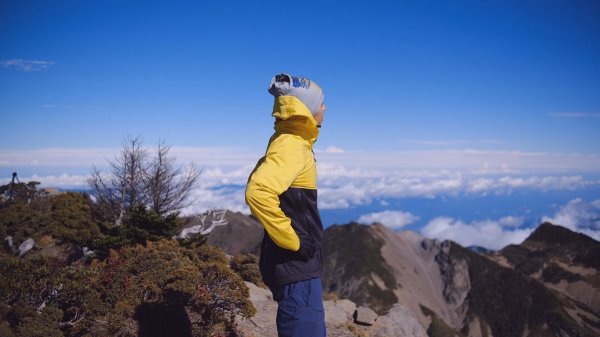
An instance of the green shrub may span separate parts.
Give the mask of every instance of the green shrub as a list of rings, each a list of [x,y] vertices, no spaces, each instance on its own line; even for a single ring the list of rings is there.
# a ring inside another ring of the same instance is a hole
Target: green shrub
[[[93,318],[105,314],[107,308],[103,304],[97,291],[90,286],[90,282],[93,276],[85,266],[73,266],[65,267],[54,259],[41,256],[36,256],[26,259],[22,259],[5,254],[0,254],[0,305],[5,322],[12,330],[16,336],[79,336],[81,331],[85,331],[87,327],[93,324]]]
[[[237,254],[231,259],[230,264],[231,269],[239,275],[245,281],[250,282],[260,287],[266,288],[266,286],[263,282],[259,269],[259,259],[256,255],[250,254]]]
[[[95,250],[98,259],[78,262],[70,266],[68,260],[51,257],[47,254],[29,253],[23,259],[0,250],[0,336],[42,336],[93,337],[126,336],[137,337],[160,336],[209,336],[234,334],[235,315],[250,317],[256,313],[242,278],[229,268],[229,261],[222,249],[205,245],[206,237],[199,235],[182,242],[170,239],[182,223],[177,213],[162,215],[144,206],[134,207],[126,213],[120,225],[101,222],[96,206],[85,193],[68,192],[57,195],[35,198],[30,201],[15,200],[0,210],[0,236],[12,235],[15,246],[27,238],[34,238],[40,247],[58,250],[87,246]]]
[[[42,198],[37,198],[28,203],[24,201],[17,201],[0,210],[0,234],[3,238],[8,235],[12,236],[16,245],[30,237],[37,241],[46,236],[50,236],[61,242],[69,242],[81,246],[89,246],[92,240],[101,233],[92,216],[92,204],[88,194],[72,192],[68,192]]]
[[[181,315],[186,314],[183,325],[190,327],[183,334],[193,336],[208,336],[218,332],[228,332],[234,330],[234,316],[238,314],[251,318],[255,311],[249,299],[248,290],[239,276],[232,272],[222,260],[224,254],[220,250],[210,247],[203,247],[198,251],[180,247],[175,240],[163,240],[155,242],[148,242],[146,246],[137,245],[110,252],[109,257],[103,261],[95,261],[91,267],[99,271],[96,287],[102,293],[106,301],[113,309],[110,315],[109,333],[116,334],[127,327],[130,318],[135,318],[147,324],[153,324],[151,317],[165,315],[172,318],[174,322],[164,322],[163,326],[181,330]],[[146,331],[153,330],[141,323],[140,329]],[[181,334],[181,331],[165,331],[165,334]],[[210,252],[216,253],[213,260],[210,256]],[[173,312],[181,314],[172,316]]]
[[[166,216],[162,216],[150,209],[144,206],[137,206],[131,212],[127,213],[122,224],[118,225],[104,222],[99,223],[102,234],[93,242],[92,247],[98,257],[103,258],[107,257],[110,249],[118,249],[125,246],[137,244],[143,244],[147,241],[157,241],[163,239],[172,237],[175,233],[177,229],[182,223],[176,212]]]
[[[16,336],[87,336],[102,337],[107,336],[212,336],[216,334],[228,335],[234,331],[234,318],[237,314],[247,317],[253,316],[255,311],[249,299],[248,290],[241,278],[230,269],[224,253],[218,248],[206,246],[190,249],[182,247],[174,240],[162,240],[144,245],[133,245],[110,251],[106,260],[94,260],[88,265],[82,264],[66,266],[51,258],[40,256],[23,259],[4,253],[0,253],[0,331],[8,331]]]

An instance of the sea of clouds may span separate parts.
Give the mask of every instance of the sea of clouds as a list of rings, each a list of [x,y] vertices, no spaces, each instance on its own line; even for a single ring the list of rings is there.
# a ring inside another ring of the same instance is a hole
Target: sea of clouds
[[[600,157],[593,155],[504,151],[487,151],[471,150],[374,152],[348,151],[335,147],[315,151],[318,165],[319,207],[323,210],[341,210],[372,203],[378,200],[398,198],[421,198],[504,195],[526,190],[547,192],[574,191],[600,187]],[[260,155],[261,151],[238,148],[211,148],[173,147],[171,153],[182,164],[193,162],[202,169],[200,184],[192,194],[193,204],[183,212],[194,213],[216,208],[249,213],[244,201],[244,189],[248,177]],[[9,183],[12,170],[32,173],[21,177],[21,181],[35,180],[42,182],[42,186],[69,189],[87,188],[87,175],[92,165],[108,171],[107,159],[114,158],[119,149],[75,149],[54,148],[22,151],[0,150],[0,184]],[[477,245],[492,249],[498,249],[508,244],[522,242],[531,232],[534,227],[524,227],[523,217],[507,215],[494,219],[482,219],[468,222],[441,214],[426,223],[420,230],[423,235],[434,238],[454,240],[464,246]],[[600,195],[591,201],[578,198],[567,201],[551,214],[540,214],[540,220],[558,224],[600,240]],[[397,230],[418,221],[420,216],[401,209],[389,209],[362,215],[356,220],[362,223],[378,222]]]

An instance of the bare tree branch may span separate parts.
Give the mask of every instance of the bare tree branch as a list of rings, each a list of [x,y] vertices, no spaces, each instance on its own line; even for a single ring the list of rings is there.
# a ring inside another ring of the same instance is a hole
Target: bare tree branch
[[[195,220],[197,220],[198,224],[187,228],[183,228],[180,232],[175,238],[181,240],[185,240],[196,234],[207,235],[218,226],[223,226],[228,224],[228,221],[225,217],[228,210],[220,209],[213,209],[201,214],[195,216]],[[210,223],[207,223],[207,220],[210,220]]]
[[[175,166],[175,158],[169,156],[170,147],[161,140],[157,146],[155,156],[148,166],[146,185],[148,188],[150,207],[156,212],[161,215],[166,214],[180,210],[190,205],[189,196],[198,183],[200,173],[191,162],[185,173],[182,166]]]
[[[135,207],[142,205],[150,208],[162,216],[179,211],[191,204],[190,194],[199,182],[200,172],[191,162],[189,167],[176,166],[174,157],[169,156],[170,147],[163,140],[159,141],[154,154],[150,159],[147,150],[143,148],[142,138],[138,137],[129,137],[123,140],[123,148],[119,155],[112,160],[107,160],[110,166],[111,172],[105,175],[93,166],[88,183],[95,195],[105,217],[119,225],[123,222],[125,215]]]

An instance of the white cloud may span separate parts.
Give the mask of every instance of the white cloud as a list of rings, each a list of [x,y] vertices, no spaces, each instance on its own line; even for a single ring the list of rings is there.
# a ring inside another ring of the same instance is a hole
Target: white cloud
[[[319,207],[323,209],[340,209],[369,204],[376,200],[391,198],[419,197],[430,198],[444,196],[507,194],[521,190],[536,190],[540,191],[557,190],[571,190],[600,185],[600,181],[587,179],[579,176],[518,177],[490,177],[482,178],[454,172],[406,171],[391,172],[345,167],[337,165],[320,165],[318,182],[319,200]],[[238,196],[242,194],[248,177],[254,167],[254,163],[244,165],[218,165],[204,166],[200,180],[202,191],[201,200],[207,200],[219,196],[220,200],[236,200],[237,210],[245,205]],[[84,177],[91,166],[87,166],[83,169],[78,169],[85,174],[39,175],[28,177],[20,176],[21,181],[36,180],[40,181],[47,187],[59,187],[72,188],[86,185]],[[0,183],[7,183],[11,180],[8,174],[5,178],[1,178]],[[212,191],[222,186],[228,187],[222,190]]]
[[[386,211],[372,213],[363,215],[358,219],[358,222],[367,224],[376,223],[380,223],[392,229],[398,229],[415,222],[419,220],[419,217],[412,214],[408,212],[385,210]]]
[[[473,193],[479,193],[484,194],[488,192],[492,192],[498,194],[510,194],[513,190],[531,188],[542,190],[574,190],[598,184],[598,181],[591,180],[587,180],[580,176],[533,176],[529,177],[517,176],[505,176],[498,178],[475,178],[470,181],[467,190]]]
[[[60,175],[48,175],[42,176],[35,174],[28,177],[18,177],[21,182],[25,182],[34,181],[41,182],[40,187],[46,187],[69,188],[79,188],[87,186],[87,181],[88,175],[76,175],[64,173]],[[12,178],[0,178],[0,185],[2,185],[10,183]]]
[[[523,217],[513,216],[507,216],[500,218],[498,221],[499,224],[505,227],[519,227],[524,223],[524,219]]]
[[[491,220],[475,221],[470,223],[466,223],[461,220],[448,217],[436,217],[430,221],[421,231],[424,236],[441,240],[452,240],[466,247],[474,245],[496,250],[500,249],[510,244],[518,244],[527,238],[534,228],[514,229],[508,229],[504,228],[500,220]]]
[[[32,60],[14,59],[9,60],[1,61],[0,60],[0,64],[7,68],[16,70],[20,71],[29,72],[46,70],[50,66],[55,63],[52,61]]]
[[[420,172],[392,172],[385,176],[377,176],[377,171],[350,169],[333,165],[330,172],[319,183],[319,207],[323,209],[336,209],[368,204],[375,200],[388,197],[419,197],[469,194],[473,180],[478,178],[445,171],[441,172],[424,171]],[[432,238],[453,240],[464,246],[477,245],[493,249],[498,249],[513,243],[519,243],[531,233],[532,228],[520,228],[524,222],[524,217],[510,215],[494,220],[484,220],[467,223],[461,220],[447,217],[438,217],[428,222],[422,230],[422,234]],[[253,168],[253,164],[238,166],[213,166],[205,167],[201,176],[199,187],[192,193],[193,204],[183,212],[187,214],[201,212],[211,209],[220,208],[249,213],[244,198],[244,191],[247,178]],[[540,221],[548,221],[585,234],[600,241],[600,199],[587,202],[581,199],[574,199],[557,209],[555,213],[542,217]],[[526,178],[512,177],[489,178],[486,189],[491,194],[504,183],[509,185],[514,189],[547,189],[556,184],[555,188],[572,188],[572,184],[579,186],[599,185],[598,181],[586,180],[580,177],[530,177]],[[42,182],[42,187],[87,188],[87,174],[64,174],[56,175],[35,175],[28,177],[19,177],[22,182],[33,180]],[[394,229],[416,222],[419,218],[411,213],[390,210],[362,215],[358,221],[366,223],[380,222]],[[10,183],[10,177],[0,179],[0,184]],[[478,194],[485,189],[478,189]]]
[[[192,193],[193,204],[181,212],[184,214],[190,214],[201,213],[211,209],[225,209],[236,212],[250,213],[249,209],[245,203],[244,189],[239,187],[227,188],[214,188],[200,187]]]
[[[551,216],[546,216],[542,217],[542,222],[548,222],[568,228],[574,231],[580,232],[600,241],[600,212],[598,208],[599,199],[591,202],[587,202],[580,198],[577,198],[569,201],[566,205],[561,206],[555,214]]]
[[[575,173],[569,175],[546,173],[546,165],[554,168],[559,172],[581,172],[597,173],[600,168],[600,158],[595,155],[579,155],[468,150],[453,151],[375,152],[343,152],[331,150],[317,153],[318,168],[319,207],[326,209],[337,209],[369,204],[375,200],[390,198],[419,197],[429,198],[443,196],[507,194],[523,190],[576,190],[600,185],[600,179],[591,179]],[[237,209],[245,208],[241,195],[248,176],[263,151],[240,148],[210,147],[171,147],[171,153],[181,164],[192,162],[203,169],[201,180],[204,189],[199,196],[208,204],[235,199],[233,206]],[[0,168],[10,172],[36,172],[38,179],[46,185],[55,184],[59,187],[72,187],[83,181],[80,177],[88,173],[93,163],[101,170],[107,169],[107,159],[112,159],[120,152],[118,148],[49,148],[29,150],[0,150]],[[55,172],[57,168],[69,174],[61,178],[45,175],[43,170]],[[238,185],[237,189],[215,190],[220,185]],[[570,165],[575,169],[562,169]],[[464,166],[458,166],[457,162],[463,162]]]
[[[581,176],[532,176],[526,177],[518,176],[482,177],[454,172],[443,171],[436,173],[428,171],[417,172],[413,171],[397,171],[389,172],[373,170],[350,169],[333,165],[319,167],[319,206],[323,208],[346,208],[355,205],[362,205],[371,203],[375,198],[427,197],[469,195],[507,195],[519,190],[536,190],[540,191],[563,190],[571,191],[588,187],[600,186],[600,180],[594,179],[587,179]]]
[[[209,167],[203,170],[200,180],[200,185],[192,194],[193,204],[183,211],[184,214],[200,213],[212,209],[227,209],[236,212],[251,213],[245,202],[245,185],[248,177],[254,166],[252,165],[246,165],[241,167],[227,169],[220,167]]]
[[[496,250],[511,244],[519,244],[528,237],[535,228],[519,228],[523,223],[523,217],[506,216],[496,220],[483,220],[467,223],[461,220],[443,216],[432,219],[420,230],[424,236],[441,240],[452,240],[466,247],[474,245]],[[554,215],[541,217],[542,222],[548,222],[568,228],[573,231],[580,232],[600,241],[600,212],[596,206],[600,200],[587,202],[579,198],[572,200],[560,207]]]
[[[247,213],[249,214],[249,210],[245,203],[244,196],[244,191],[246,180],[251,168],[245,167],[240,169],[230,171],[218,168],[210,168],[203,171],[200,180],[199,185],[191,194],[191,198],[192,204],[181,212],[184,214],[199,213],[212,209],[225,209]],[[88,188],[87,181],[89,175],[78,175],[63,174],[59,175],[50,175],[44,176],[34,175],[27,177],[18,177],[21,182],[37,181],[41,183],[40,187],[45,188],[53,187],[67,189],[71,189]],[[2,185],[10,183],[11,178],[1,178],[0,185]]]
[[[335,146],[330,146],[324,149],[325,150],[315,149],[316,154],[317,153],[323,153],[338,154],[347,152],[343,149]]]
[[[450,170],[473,174],[484,175],[511,174],[517,173],[524,174],[547,172],[600,172],[600,156],[596,154],[557,153],[510,151],[501,150],[497,151],[485,150],[461,149],[463,150],[393,151],[347,151],[343,154],[319,153],[316,159],[321,163],[336,164],[349,167],[367,167],[371,169],[394,170],[400,169],[405,170]]]
[[[329,147],[323,151],[317,152],[317,158],[320,170],[319,175],[328,170],[321,170],[323,166],[342,168],[348,171],[358,171],[371,174],[375,172],[380,174],[401,170],[405,172],[435,172],[450,171],[482,176],[499,175],[527,175],[556,172],[573,172],[600,173],[600,156],[596,154],[578,154],[544,153],[513,151],[486,151],[466,149],[462,150],[418,151],[384,151],[380,152],[346,151],[337,147]],[[38,165],[70,167],[89,166],[93,163],[100,165],[105,164],[105,158],[112,158],[119,153],[120,148],[46,148],[29,150],[15,149],[0,149],[3,165],[13,166],[31,166],[33,161],[37,159]],[[170,153],[183,162],[194,161],[199,164],[216,165],[244,165],[256,163],[263,153],[262,149],[233,148],[223,147],[183,147],[173,146]],[[151,146],[147,149],[152,150]]]

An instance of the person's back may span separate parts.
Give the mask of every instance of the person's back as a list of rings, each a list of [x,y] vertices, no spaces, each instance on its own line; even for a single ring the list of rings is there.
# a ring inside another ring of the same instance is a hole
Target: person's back
[[[278,302],[277,327],[280,336],[326,336],[321,283],[323,253],[321,247],[323,228],[317,207],[316,164],[312,147],[317,138],[325,109],[322,91],[317,84],[307,79],[282,74],[274,77],[268,91],[275,96],[273,115],[276,119],[274,134],[271,138],[265,155],[259,162],[249,178],[246,190],[246,200],[252,212],[265,228],[260,257],[260,270],[263,280],[273,293],[274,299]]]

